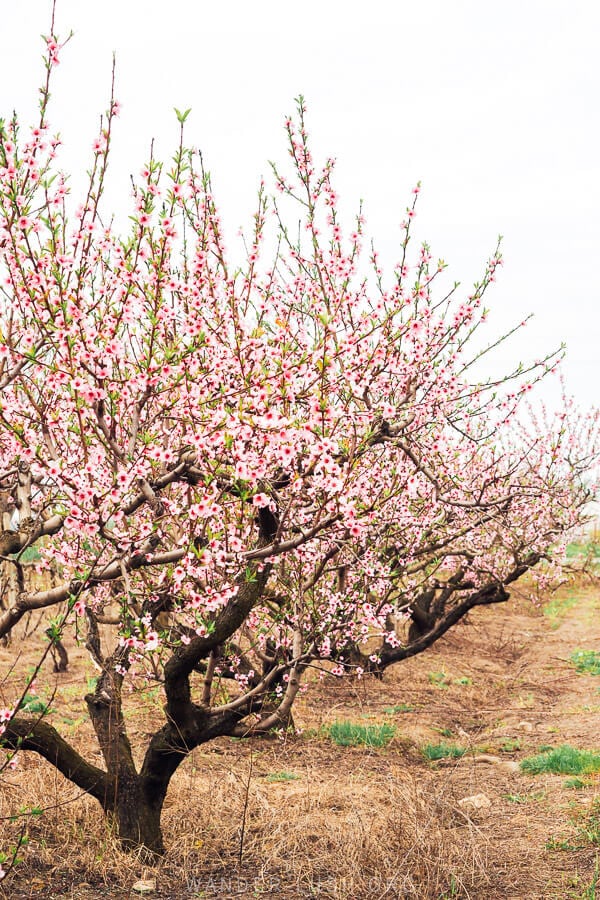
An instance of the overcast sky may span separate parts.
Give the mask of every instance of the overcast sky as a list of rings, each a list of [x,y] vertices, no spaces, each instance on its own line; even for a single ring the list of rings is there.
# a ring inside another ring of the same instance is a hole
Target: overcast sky
[[[57,33],[76,32],[63,52],[54,83],[51,123],[64,139],[63,163],[76,172],[86,170],[99,113],[107,106],[113,50],[117,56],[117,97],[124,106],[115,133],[110,201],[121,214],[127,211],[130,172],[137,173],[155,136],[159,154],[170,155],[178,135],[173,107],[192,107],[187,139],[202,148],[230,234],[249,221],[260,176],[269,174],[268,160],[286,160],[283,119],[299,93],[305,94],[315,151],[338,158],[337,184],[348,213],[364,198],[368,226],[385,258],[394,259],[403,213],[417,179],[423,184],[417,221],[419,237],[429,240],[434,255],[449,261],[451,277],[470,289],[501,233],[505,265],[489,297],[491,333],[535,313],[525,335],[503,351],[504,363],[541,354],[564,341],[569,345],[565,371],[568,388],[586,405],[597,404],[600,379],[600,3],[595,0],[409,0],[359,2],[247,0],[104,0],[100,3],[58,0]],[[0,80],[0,116],[17,109],[29,122],[33,117],[42,76],[40,34],[48,32],[50,3],[44,0],[1,3],[2,73]]]

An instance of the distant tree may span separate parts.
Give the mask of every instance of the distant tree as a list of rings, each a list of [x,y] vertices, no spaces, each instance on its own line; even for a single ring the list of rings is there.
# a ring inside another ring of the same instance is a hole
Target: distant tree
[[[16,117],[0,125],[0,437],[1,557],[14,571],[12,595],[0,613],[0,636],[8,635],[30,610],[49,610],[49,640],[57,642],[76,626],[100,670],[95,689],[84,698],[105,764],[100,769],[62,737],[50,713],[34,716],[18,708],[18,697],[1,711],[4,747],[39,753],[101,803],[125,845],[162,854],[161,811],[171,777],[193,748],[221,735],[250,736],[286,726],[297,694],[312,666],[365,677],[426,649],[475,607],[507,601],[509,586],[543,560],[552,565],[563,534],[581,521],[590,494],[583,477],[597,454],[598,415],[579,416],[569,404],[553,419],[521,413],[530,386],[558,362],[556,353],[499,381],[470,377],[483,352],[477,335],[486,315],[482,300],[501,260],[496,251],[470,295],[444,286],[443,269],[424,244],[412,257],[408,251],[418,187],[406,216],[398,263],[386,277],[373,250],[366,252],[362,215],[348,231],[339,218],[331,160],[318,167],[308,144],[303,100],[286,124],[291,172],[273,168],[277,201],[261,186],[246,254],[240,266],[227,255],[210,180],[197,153],[181,141],[169,167],[151,157],[135,184],[130,231],[119,237],[100,211],[117,103],[112,99],[94,146],[88,190],[74,214],[47,120],[49,79],[42,93],[40,123],[24,135]],[[135,687],[158,681],[164,691],[164,723],[150,738],[141,759],[133,752],[123,708]],[[38,567],[59,573],[55,586],[34,591],[25,583],[22,558],[32,546],[39,551]],[[47,78],[58,60],[59,40],[47,38]]]

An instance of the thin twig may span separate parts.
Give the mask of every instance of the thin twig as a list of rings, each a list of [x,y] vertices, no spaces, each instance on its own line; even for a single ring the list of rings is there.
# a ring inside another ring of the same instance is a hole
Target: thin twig
[[[243,854],[246,824],[247,814],[249,803],[249,794],[253,768],[253,752],[252,747],[250,747],[249,768],[245,788],[244,804],[242,814],[242,819],[240,835],[240,841],[238,859],[238,869],[241,870]]]

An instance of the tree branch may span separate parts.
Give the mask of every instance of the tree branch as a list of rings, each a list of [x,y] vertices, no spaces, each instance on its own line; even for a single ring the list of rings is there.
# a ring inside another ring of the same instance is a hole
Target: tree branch
[[[21,716],[16,716],[7,724],[6,729],[0,740],[3,745],[13,750],[30,750],[38,753],[58,769],[63,775],[100,802],[104,809],[108,809],[114,804],[115,794],[115,787],[106,772],[89,763],[65,741],[52,725],[39,719]]]

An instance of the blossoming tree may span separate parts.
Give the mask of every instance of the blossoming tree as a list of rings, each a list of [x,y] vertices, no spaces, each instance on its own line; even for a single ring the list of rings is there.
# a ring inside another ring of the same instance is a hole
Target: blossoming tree
[[[552,554],[565,531],[580,522],[589,493],[582,479],[597,450],[597,416],[579,416],[568,404],[553,421],[517,415],[529,386],[557,363],[554,354],[499,382],[471,378],[484,311],[483,298],[501,260],[495,252],[480,283],[465,297],[444,286],[443,263],[434,263],[427,245],[410,255],[409,241],[418,188],[407,214],[398,264],[386,277],[373,250],[365,254],[362,216],[349,231],[340,221],[330,159],[321,168],[313,161],[304,125],[304,104],[286,125],[291,171],[274,168],[275,200],[262,185],[242,265],[226,254],[221,223],[201,157],[182,141],[169,168],[151,157],[134,186],[131,231],[120,237],[100,214],[116,104],[112,100],[94,145],[89,187],[78,210],[69,215],[68,184],[54,162],[59,142],[49,131],[47,82],[38,125],[24,135],[15,117],[0,127],[0,514],[0,554],[14,572],[16,588],[0,614],[0,636],[8,635],[31,610],[49,610],[51,642],[60,640],[75,623],[100,671],[95,689],[84,698],[105,764],[97,767],[67,742],[49,716],[27,716],[10,697],[1,713],[4,747],[39,753],[102,805],[126,845],[162,853],[161,811],[170,779],[192,749],[220,735],[250,736],[287,725],[295,698],[317,662],[334,676],[375,674],[427,648],[474,607],[508,600],[507,586]],[[164,689],[164,721],[138,759],[130,745],[123,687],[151,679]],[[34,590],[25,579],[22,555],[34,546],[57,584]],[[61,49],[54,35],[47,40],[48,79]]]

